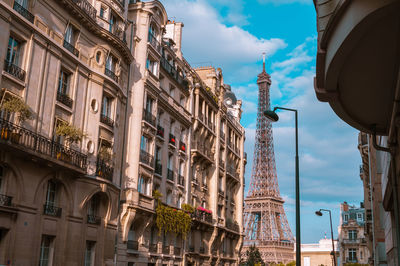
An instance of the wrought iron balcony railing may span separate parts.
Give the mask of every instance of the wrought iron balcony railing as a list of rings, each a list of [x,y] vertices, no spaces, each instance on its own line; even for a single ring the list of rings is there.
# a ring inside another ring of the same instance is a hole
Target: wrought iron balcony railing
[[[96,21],[96,17],[97,11],[87,0],[72,0],[75,4],[81,8],[86,14],[94,20]]]
[[[162,126],[158,125],[157,126],[157,136],[161,136],[159,137],[164,138],[164,128]]]
[[[0,118],[0,143],[4,143],[16,147],[22,147],[40,155],[40,157],[44,156],[48,156],[54,159],[62,161],[62,162],[76,167],[86,172],[87,162],[87,155],[66,147],[46,137],[40,135],[34,132],[19,126]]]
[[[179,247],[174,247],[174,255],[179,256],[181,255],[181,248]]]
[[[153,253],[158,253],[158,245],[153,243],[154,244],[150,244],[149,251]]]
[[[180,151],[186,152],[186,144],[182,141],[180,141],[179,148]]]
[[[88,224],[92,224],[99,225],[101,222],[101,217],[94,215],[88,214],[87,217],[87,222]]]
[[[6,60],[4,62],[4,71],[5,71],[15,77],[22,81],[25,81],[26,72],[22,69],[16,65]]]
[[[105,124],[111,127],[114,127],[114,123],[113,118],[112,120],[109,116],[102,113],[100,116],[100,122]]]
[[[54,205],[50,203],[45,203],[47,204],[44,204],[43,214],[50,216],[59,217],[61,217],[62,212],[62,208],[54,206]]]
[[[154,158],[153,155],[152,155],[147,152],[148,151],[140,150],[140,162],[152,167],[153,167],[154,162]]]
[[[169,169],[167,169],[167,179],[171,181],[174,181],[174,171]]]
[[[1,194],[0,195],[0,206],[11,206],[12,201],[12,197],[10,196],[5,195]]]
[[[63,44],[64,48],[65,48],[77,57],[79,57],[79,52],[75,47],[75,46],[65,40],[64,40]]]
[[[14,1],[13,9],[15,10],[29,21],[32,23],[34,23],[34,15],[32,14],[25,8],[16,1]]]
[[[193,219],[200,221],[209,223],[213,223],[212,214],[196,209],[191,215]]]
[[[170,254],[170,246],[167,246],[163,245],[163,250],[162,248],[163,254]]]
[[[57,94],[57,101],[61,102],[62,103],[70,108],[72,108],[73,102],[73,100],[66,94],[62,92],[58,91]]]
[[[143,120],[144,120],[153,126],[157,125],[156,124],[156,118],[151,112],[146,109],[144,109],[143,112]]]
[[[156,161],[155,168],[155,173],[161,176],[162,174],[162,167],[161,163],[157,162]]]
[[[173,134],[169,134],[169,144],[172,144],[174,147],[176,144],[176,139],[174,135]]]
[[[118,76],[111,70],[107,68],[105,68],[105,75],[109,77],[114,80],[114,81],[118,83]]]
[[[100,157],[97,158],[96,169],[96,175],[100,177],[108,180],[112,182],[113,180],[113,175],[114,169],[110,160],[103,159]]]
[[[129,250],[133,250],[137,251],[139,247],[139,242],[137,241],[132,240],[128,240],[127,243],[127,249]]]
[[[150,32],[149,33],[148,38],[148,42],[151,44],[154,49],[160,53],[161,51],[161,46],[159,42],[155,36]]]
[[[188,85],[188,81],[183,78],[178,72],[174,66],[167,60],[163,57],[161,57],[160,65],[173,79],[185,89],[189,89]]]

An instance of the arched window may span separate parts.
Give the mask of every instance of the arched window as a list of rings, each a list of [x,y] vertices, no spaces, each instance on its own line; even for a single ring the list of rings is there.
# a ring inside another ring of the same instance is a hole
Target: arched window
[[[55,180],[49,180],[47,185],[46,196],[46,200],[44,206],[44,214],[47,215],[56,217],[60,217],[61,215],[62,209],[57,206],[58,189],[59,191],[58,185]]]
[[[96,193],[88,203],[87,210],[87,222],[91,224],[100,224],[101,222],[101,218],[99,217],[100,199],[100,195]]]

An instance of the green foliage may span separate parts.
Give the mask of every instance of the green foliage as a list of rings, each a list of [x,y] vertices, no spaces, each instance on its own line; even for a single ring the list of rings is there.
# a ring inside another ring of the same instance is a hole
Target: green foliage
[[[99,152],[99,157],[104,160],[110,161],[112,159],[112,155],[110,149],[110,147],[102,146],[101,145]]]
[[[344,266],[367,266],[370,264],[366,264],[354,263],[345,263]]]
[[[62,122],[58,124],[56,128],[56,134],[60,136],[64,136],[67,142],[72,143],[76,143],[80,141],[85,137],[88,135],[80,129],[76,127],[65,122]]]
[[[260,265],[265,266],[265,264],[262,259],[261,256],[261,255],[258,249],[255,245],[253,245],[249,247],[249,248],[246,252],[247,261],[241,264],[245,266],[249,266]]]
[[[162,194],[159,190],[154,190],[153,193],[153,198],[157,200],[158,202],[162,197],[163,195]]]
[[[178,234],[182,234],[185,238],[191,227],[191,220],[192,220],[190,215],[184,211],[175,209],[164,205],[158,199],[158,205],[156,211],[156,223],[159,230],[159,234],[160,236],[162,231],[167,232],[165,233],[172,232]]]
[[[287,263],[286,266],[295,266],[296,265],[296,261],[294,261]]]
[[[33,113],[31,111],[29,107],[21,98],[17,97],[12,97],[5,99],[0,108],[2,110],[9,113],[13,113],[17,114],[17,118],[18,122],[23,122],[28,119],[30,119],[33,117]]]
[[[195,208],[189,204],[182,204],[181,206],[182,210],[188,213],[193,213],[195,210]]]

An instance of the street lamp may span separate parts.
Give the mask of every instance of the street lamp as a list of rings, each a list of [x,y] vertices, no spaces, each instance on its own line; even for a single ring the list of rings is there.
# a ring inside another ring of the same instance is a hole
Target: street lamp
[[[299,177],[299,167],[298,144],[298,113],[296,109],[285,108],[281,107],[276,107],[272,110],[267,110],[263,112],[264,116],[272,122],[276,122],[279,120],[279,116],[275,113],[277,109],[283,110],[290,111],[295,113],[295,144],[296,148],[295,163],[295,170],[296,196],[296,252],[296,266],[301,266],[301,245],[300,222],[300,200]]]
[[[326,209],[320,209],[320,210],[315,212],[315,213],[317,216],[321,216],[323,215],[322,211],[329,212],[330,220],[331,233],[332,243],[332,252],[333,256],[334,266],[336,266],[336,260],[334,244],[333,232],[332,225],[331,211]]]

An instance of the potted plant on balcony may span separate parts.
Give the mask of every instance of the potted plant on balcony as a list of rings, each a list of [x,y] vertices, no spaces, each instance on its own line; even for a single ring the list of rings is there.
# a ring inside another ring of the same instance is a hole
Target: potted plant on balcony
[[[33,113],[29,107],[21,98],[17,97],[10,97],[6,98],[0,107],[0,110],[7,114],[11,115],[12,114],[16,114],[16,121],[18,125],[29,119],[33,118]],[[8,123],[3,123],[1,130],[1,138],[6,139],[10,137],[11,141],[18,144],[21,136],[20,130],[17,128],[11,130]]]
[[[80,129],[66,122],[61,122],[57,124],[56,131],[56,135],[60,136],[65,137],[65,141],[67,142],[67,149],[61,149],[57,154],[57,159],[59,159],[70,162],[73,159],[68,151],[72,143],[76,143],[80,142],[83,138],[87,136],[87,134]]]

